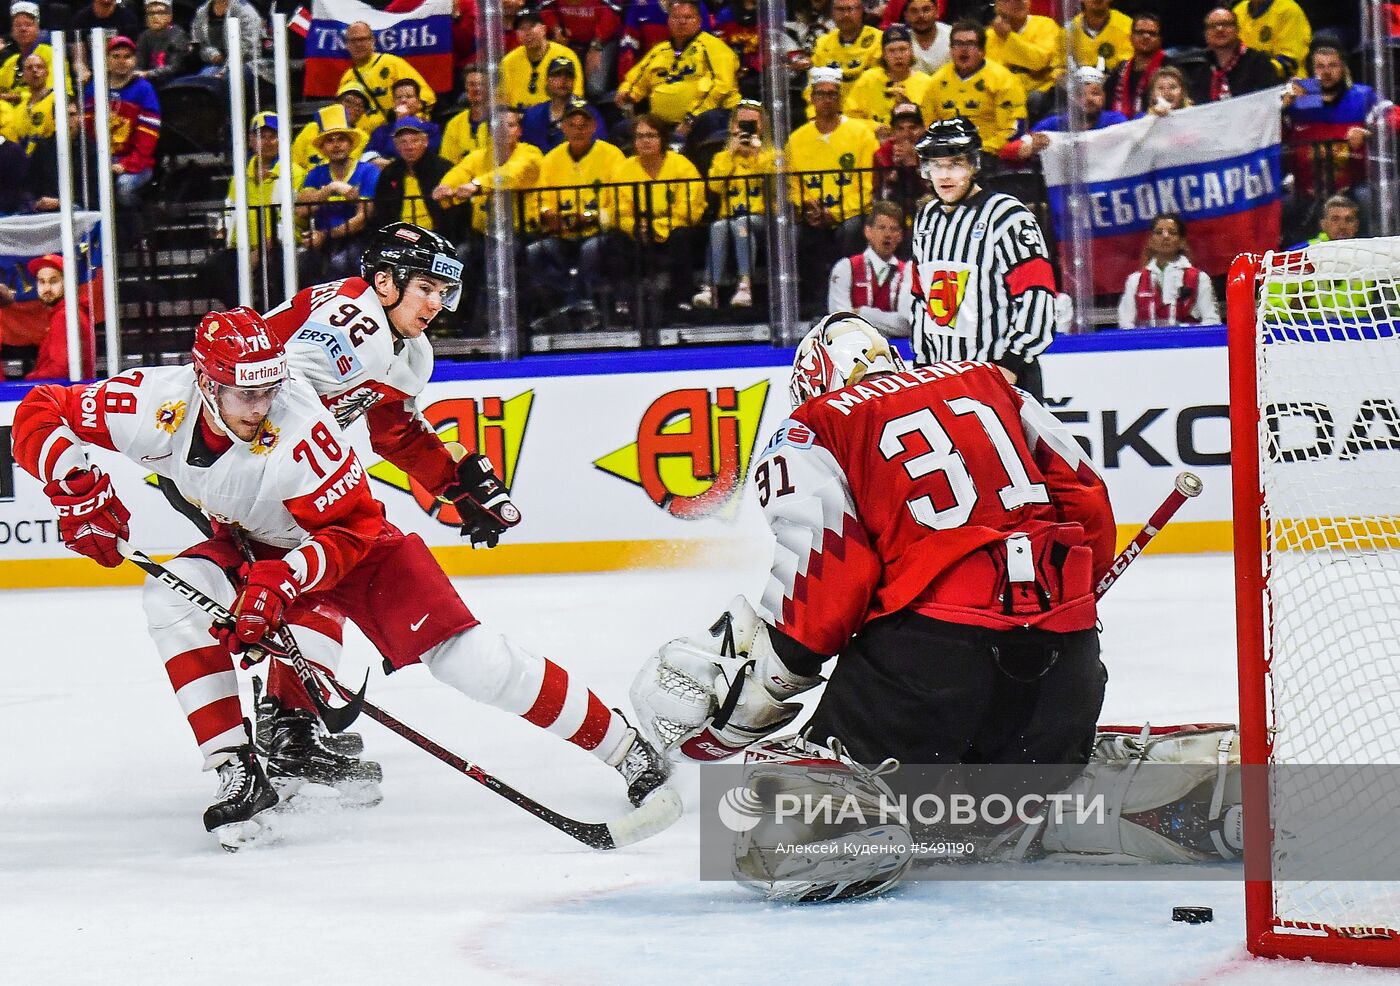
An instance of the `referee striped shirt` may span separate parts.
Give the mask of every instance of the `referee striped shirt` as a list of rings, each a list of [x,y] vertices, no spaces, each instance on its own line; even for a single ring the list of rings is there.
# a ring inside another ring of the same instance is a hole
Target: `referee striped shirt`
[[[965,359],[992,361],[1019,375],[1051,342],[1054,332],[1055,280],[1043,234],[1033,214],[1017,198],[981,189],[947,212],[935,198],[920,211],[915,221],[912,244],[912,341],[916,364]]]

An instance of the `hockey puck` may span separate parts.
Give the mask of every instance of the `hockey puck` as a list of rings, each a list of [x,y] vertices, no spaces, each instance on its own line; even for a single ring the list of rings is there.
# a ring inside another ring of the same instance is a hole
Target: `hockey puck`
[[[1172,908],[1172,921],[1177,922],[1182,922],[1190,924],[1201,924],[1213,922],[1213,908],[1204,906],[1177,906]]]

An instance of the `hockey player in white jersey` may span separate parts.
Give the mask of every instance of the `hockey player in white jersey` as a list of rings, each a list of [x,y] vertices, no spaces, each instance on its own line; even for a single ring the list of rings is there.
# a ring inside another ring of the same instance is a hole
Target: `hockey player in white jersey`
[[[663,787],[667,768],[621,717],[559,667],[481,626],[462,603],[420,539],[394,529],[369,490],[363,467],[312,388],[287,376],[285,349],[255,311],[239,309],[206,316],[197,329],[193,366],[144,368],[89,385],[35,387],[16,409],[12,435],[15,460],[40,481],[59,514],[59,531],[67,547],[110,568],[123,562],[117,543],[128,536],[128,514],[107,476],[87,458],[89,445],[115,451],[170,479],[216,522],[213,537],[181,553],[168,568],[237,614],[233,632],[215,633],[209,614],[157,582],[148,581],[145,598],[148,626],[205,763],[220,776],[219,793],[204,815],[205,826],[234,848],[257,827],[255,817],[278,799],[255,755],[248,723],[242,715],[232,654],[259,643],[285,621],[306,651],[320,629],[351,618],[395,668],[420,661],[438,678],[470,697],[518,715],[589,751],[621,772],[636,805]],[[257,559],[246,563],[232,533],[244,531]]]
[[[308,287],[265,316],[273,335],[285,342],[291,375],[312,385],[343,428],[364,417],[374,451],[401,469],[432,494],[453,502],[462,520],[462,533],[476,546],[493,547],[502,533],[521,519],[489,458],[472,451],[457,459],[419,413],[415,401],[432,375],[434,356],[424,332],[442,309],[456,310],[463,270],[452,246],[438,234],[406,222],[394,222],[376,232],[361,260],[361,275]],[[317,727],[305,689],[285,666],[269,672],[267,693],[258,705],[257,737],[273,776],[331,784],[358,800],[370,800],[378,793],[365,782],[380,780],[379,765],[355,759],[362,746],[356,734],[332,735]],[[315,660],[335,668],[340,644],[340,626],[325,621],[317,630]]]

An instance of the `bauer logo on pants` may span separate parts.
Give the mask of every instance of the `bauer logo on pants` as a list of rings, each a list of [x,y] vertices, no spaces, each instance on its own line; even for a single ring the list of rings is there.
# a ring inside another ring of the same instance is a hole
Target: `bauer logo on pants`
[[[657,398],[645,411],[638,426],[637,440],[594,461],[596,468],[642,488],[653,503],[681,520],[717,516],[728,520],[738,512],[739,500],[758,433],[769,385],[766,379],[741,390],[735,387],[691,388],[672,391]]]
[[[535,394],[532,389],[508,399],[492,396],[477,398],[454,398],[438,401],[423,408],[421,413],[445,443],[458,442],[469,452],[478,451],[487,456],[500,470],[500,475],[507,488],[513,488]],[[443,503],[400,469],[387,461],[379,461],[368,470],[373,478],[413,497],[421,509],[444,525],[455,527],[462,523],[455,506]]]

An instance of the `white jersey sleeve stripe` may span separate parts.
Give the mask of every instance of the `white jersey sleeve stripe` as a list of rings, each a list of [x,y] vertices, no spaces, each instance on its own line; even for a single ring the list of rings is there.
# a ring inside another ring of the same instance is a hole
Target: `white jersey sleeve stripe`
[[[89,468],[89,461],[76,434],[66,424],[53,429],[43,444],[38,458],[41,480],[46,484],[54,479],[65,476],[74,469],[83,470]]]

